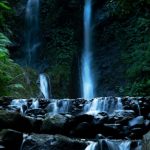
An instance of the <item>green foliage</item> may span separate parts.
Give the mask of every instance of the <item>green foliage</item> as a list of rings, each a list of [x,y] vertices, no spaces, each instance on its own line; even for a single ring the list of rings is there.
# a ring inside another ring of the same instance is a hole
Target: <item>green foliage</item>
[[[2,1],[1,3],[0,1],[0,9],[7,10],[11,10],[11,8],[6,4],[7,2],[6,1]]]
[[[142,9],[142,8],[149,5],[150,3],[150,1],[148,0],[110,0],[107,2],[107,6],[110,11],[111,11],[111,15],[121,17],[129,16],[131,14],[137,14],[144,9]]]
[[[122,52],[124,61],[127,65],[128,66],[126,72],[126,77],[128,81],[127,87],[125,88],[126,93],[133,96],[145,95],[149,95],[150,89],[150,83],[149,85],[150,77],[150,33],[149,35],[150,27],[150,20],[145,17],[138,17],[140,18],[135,18],[131,21],[129,26],[124,29],[127,34],[126,35],[123,40],[127,42],[126,43],[124,51]],[[121,45],[124,43],[120,43]]]
[[[0,33],[0,60],[5,60],[7,58],[9,53],[8,52],[7,48],[5,47],[12,43],[10,41],[6,36],[3,35],[5,34]]]
[[[0,26],[1,28],[6,25],[5,22],[6,24],[5,20],[8,15],[12,10],[8,5],[8,2],[5,0],[1,0],[0,5]]]

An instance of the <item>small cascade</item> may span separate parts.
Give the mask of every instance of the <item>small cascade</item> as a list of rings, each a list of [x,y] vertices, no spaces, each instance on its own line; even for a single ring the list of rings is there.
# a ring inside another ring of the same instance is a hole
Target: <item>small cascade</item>
[[[138,100],[134,100],[134,101],[137,106],[139,114],[139,116],[141,116],[141,112],[140,107]]]
[[[23,150],[23,146],[25,141],[27,140],[25,139],[29,136],[27,134],[23,134],[23,139],[22,143],[20,147],[20,150]]]
[[[13,107],[16,108],[20,109],[21,114],[24,114],[24,111],[23,106],[27,106],[27,100],[25,99],[16,99],[12,100],[10,105],[13,109]]]
[[[52,94],[51,93],[51,86],[49,77],[47,77],[44,73],[39,75],[40,83],[40,89],[44,97],[44,98],[49,99],[50,98]]]
[[[52,114],[64,113],[68,113],[69,111],[70,101],[66,99],[62,100],[54,100],[49,104],[48,109],[49,113]]]
[[[88,114],[96,114],[100,112],[108,112],[106,113],[111,114],[116,110],[123,110],[123,106],[121,100],[122,99],[118,97],[118,98],[105,97],[101,97],[99,98],[95,98],[91,103],[87,103],[84,108],[84,112],[86,112]]]
[[[102,150],[130,150],[131,145],[131,141],[127,140],[124,141],[120,140],[115,140],[101,139],[103,140],[99,140],[99,145]]]
[[[97,144],[96,142],[90,142],[90,144],[84,149],[87,150],[97,150],[95,148]]]
[[[32,101],[32,105],[29,107],[32,109],[38,109],[39,107],[39,101],[37,99],[33,99]]]
[[[142,146],[143,148],[142,144],[143,144],[142,140],[138,140],[137,143],[137,148],[136,146],[135,150],[142,150]]]

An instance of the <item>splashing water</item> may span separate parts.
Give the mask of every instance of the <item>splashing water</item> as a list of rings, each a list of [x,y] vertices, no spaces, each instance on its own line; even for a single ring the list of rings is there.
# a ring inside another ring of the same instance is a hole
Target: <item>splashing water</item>
[[[94,96],[94,87],[92,78],[91,67],[91,15],[92,13],[91,0],[85,0],[84,13],[84,51],[82,57],[82,97],[88,100],[93,98]]]

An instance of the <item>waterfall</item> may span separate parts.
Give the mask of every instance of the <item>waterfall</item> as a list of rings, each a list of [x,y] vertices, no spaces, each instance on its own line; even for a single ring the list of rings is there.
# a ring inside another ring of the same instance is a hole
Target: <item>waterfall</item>
[[[39,101],[37,99],[33,99],[32,101],[32,105],[30,107],[33,109],[38,109],[39,107]]]
[[[51,87],[50,80],[45,74],[41,74],[39,75],[40,81],[40,89],[45,98],[48,99],[50,98],[52,94],[51,93]]]
[[[115,98],[109,97],[101,97],[99,98],[93,98],[95,99],[91,102],[88,102],[84,107],[84,112],[88,114],[96,114],[100,112],[108,112],[106,113],[111,114],[116,110],[123,110],[122,101],[121,103],[121,98],[119,97]]]
[[[39,36],[39,18],[38,20],[39,16],[39,0],[28,0],[27,2],[26,9],[25,20],[26,24],[25,39],[25,52],[26,58],[25,58],[28,65],[32,65],[34,64],[36,59],[37,51],[40,45]]]
[[[124,140],[115,140],[101,139],[103,140],[99,140],[99,145],[102,150],[130,150],[131,145],[131,141],[127,140],[123,141]]]
[[[61,100],[52,100],[47,109],[49,110],[47,111],[51,114],[66,113],[70,112],[69,111],[70,105],[70,100],[68,99],[65,99]]]
[[[21,114],[24,114],[24,111],[23,106],[27,106],[27,99],[14,99],[13,101],[12,99],[10,106],[16,108],[20,109]]]
[[[91,66],[91,19],[92,7],[91,0],[85,0],[84,13],[84,48],[82,58],[82,94],[83,98],[88,99],[88,100],[94,97],[94,90],[92,77]]]

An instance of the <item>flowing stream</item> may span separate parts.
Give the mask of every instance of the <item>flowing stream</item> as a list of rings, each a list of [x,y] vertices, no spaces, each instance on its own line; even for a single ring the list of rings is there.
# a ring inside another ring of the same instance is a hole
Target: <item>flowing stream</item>
[[[92,6],[92,1],[90,0],[85,0],[84,13],[84,19],[83,17],[84,23],[84,48],[82,58],[82,97],[89,100],[90,98],[91,100],[94,96],[94,85],[92,77],[91,66],[91,60],[92,62],[91,53],[91,22]]]

